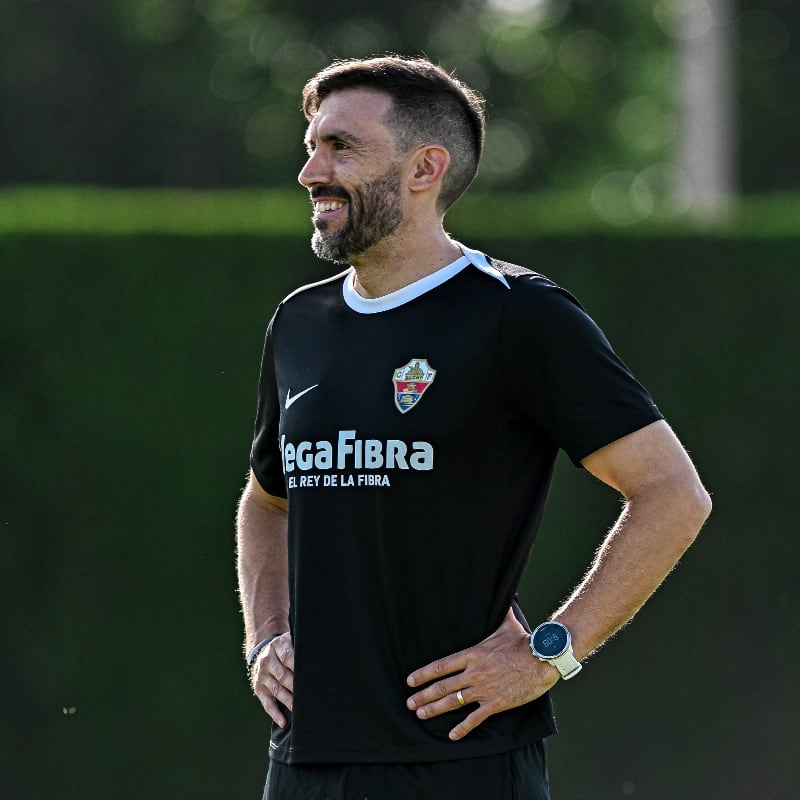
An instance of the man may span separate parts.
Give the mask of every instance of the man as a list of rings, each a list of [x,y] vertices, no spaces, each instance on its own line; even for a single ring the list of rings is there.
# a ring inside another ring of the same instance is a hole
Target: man
[[[310,80],[304,90],[308,159],[299,176],[314,204],[312,249],[323,258],[350,265],[344,273],[291,294],[278,308],[267,331],[249,479],[238,512],[238,565],[248,661],[254,691],[274,722],[265,799],[490,800],[549,797],[542,739],[555,731],[548,691],[632,618],[690,545],[710,510],[710,502],[688,457],[645,390],[636,382],[574,298],[538,274],[487,257],[450,239],[442,218],[476,175],[485,132],[482,101],[474,92],[426,60],[385,58],[335,63]],[[533,636],[513,598],[540,522],[558,448],[626,498],[625,508],[575,592]]]

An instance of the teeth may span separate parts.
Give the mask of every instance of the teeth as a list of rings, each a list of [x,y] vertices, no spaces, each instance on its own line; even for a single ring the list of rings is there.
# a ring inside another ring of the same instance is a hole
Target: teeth
[[[341,201],[322,201],[320,202],[315,202],[314,207],[317,212],[325,212],[335,210],[343,207],[347,204]]]

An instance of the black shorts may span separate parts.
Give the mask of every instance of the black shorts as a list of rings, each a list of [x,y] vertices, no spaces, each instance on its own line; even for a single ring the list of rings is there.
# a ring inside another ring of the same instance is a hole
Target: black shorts
[[[497,755],[451,761],[411,764],[357,764],[289,765],[274,761],[270,762],[263,800],[550,800],[544,741],[537,741],[527,746]]]

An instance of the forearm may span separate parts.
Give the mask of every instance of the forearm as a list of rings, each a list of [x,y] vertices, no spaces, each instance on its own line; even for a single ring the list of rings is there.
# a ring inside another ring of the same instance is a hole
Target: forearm
[[[570,629],[575,656],[582,661],[630,620],[663,580],[695,537],[708,512],[707,496],[700,485],[671,479],[662,482],[649,483],[642,491],[632,493],[615,526],[606,538],[586,576],[569,599],[553,617]],[[450,739],[461,739],[491,715],[533,701],[554,685],[559,676],[555,668],[531,657],[528,635],[511,611],[497,631],[477,645],[426,665],[408,676],[408,685],[414,688],[423,687],[408,699],[407,707],[423,720],[460,708],[462,699],[479,706],[451,730]]]
[[[240,599],[245,626],[245,647],[248,652],[256,643],[271,635],[288,631],[288,564],[287,541],[287,511],[283,502],[264,493],[251,478],[240,499],[237,515],[237,567]]]
[[[659,421],[624,437],[587,456],[581,463],[594,475],[626,497],[625,508],[599,550],[583,581],[554,616],[572,633],[574,655],[581,661],[625,625],[658,587],[696,536],[710,511],[710,499],[685,451],[665,422]],[[408,686],[418,690],[407,700],[407,707],[423,720],[458,709],[465,703],[477,703],[477,708],[451,730],[450,739],[461,739],[489,716],[537,699],[560,678],[555,667],[531,657],[528,634],[510,610],[500,628],[480,643],[425,665],[408,676]]]
[[[576,658],[583,659],[601,646],[619,630],[628,623],[664,580],[697,535],[710,510],[708,495],[693,475],[681,481],[670,480],[643,488],[628,499],[619,518],[599,549],[587,574],[566,602],[559,609],[553,617],[571,630]]]

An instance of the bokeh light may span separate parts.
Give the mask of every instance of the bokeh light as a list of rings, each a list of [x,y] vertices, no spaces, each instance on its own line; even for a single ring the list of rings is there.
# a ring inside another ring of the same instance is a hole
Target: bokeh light
[[[275,53],[270,63],[270,72],[272,83],[288,94],[298,96],[308,77],[323,67],[329,61],[327,53],[312,43],[305,41],[293,41],[282,45]]]
[[[597,81],[604,77],[616,66],[617,60],[615,48],[613,44],[608,38],[596,31],[586,29],[573,32],[566,37],[558,51],[558,64],[566,74],[576,79],[587,82]]]
[[[484,155],[481,167],[481,174],[484,179],[495,180],[507,177],[517,173],[524,167],[532,153],[532,144],[531,139],[526,129],[512,119],[502,118],[490,119],[487,125],[486,141]]]
[[[615,118],[616,127],[626,144],[639,150],[650,151],[662,149],[673,141],[677,132],[677,124],[673,112],[651,95],[631,97],[623,103]]]
[[[517,77],[525,76],[529,77],[541,73],[551,65],[554,59],[553,47],[545,35],[533,28],[517,25],[499,27],[489,41],[487,47],[488,54],[495,66],[506,74]]]
[[[330,46],[336,58],[354,58],[365,57],[381,53],[391,48],[392,36],[385,26],[375,20],[364,18],[355,18],[348,20],[333,30],[330,36]]]
[[[681,169],[670,163],[656,163],[638,172],[630,170],[616,170],[608,172],[595,183],[590,196],[591,204],[596,214],[605,222],[620,227],[632,225],[645,219],[664,221],[674,219],[689,212],[692,206],[693,198],[690,180]]]
[[[637,174],[650,165],[682,158],[676,151],[686,139],[687,84],[679,85],[687,52],[720,24],[736,82],[739,177],[746,188],[792,187],[798,179],[792,132],[797,128],[790,92],[797,76],[796,32],[800,12],[785,3],[738,0],[731,18],[719,10],[735,0],[630,0],[616,5],[573,0],[456,0],[446,6],[415,0],[373,8],[358,4],[338,13],[323,6],[276,5],[265,0],[116,0],[111,4],[77,4],[68,12],[39,0],[19,0],[18,6],[37,13],[16,14],[14,2],[1,30],[4,122],[8,129],[26,132],[5,141],[5,180],[103,181],[112,184],[158,184],[171,181],[206,186],[225,175],[224,185],[261,184],[283,185],[294,180],[294,171],[275,157],[297,133],[286,121],[299,113],[299,92],[307,77],[332,60],[391,52],[426,55],[483,93],[499,140],[509,145],[507,152],[493,154],[485,172],[493,186],[505,189],[578,189],[591,192],[600,173],[629,170]],[[780,157],[771,156],[774,140],[780,140]],[[268,170],[260,169],[259,160],[270,161]]]
[[[247,149],[251,154],[267,159],[280,159],[291,153],[297,152],[299,165],[302,152],[303,125],[299,114],[289,111],[282,105],[260,107],[248,119],[245,129],[245,142]]]
[[[534,27],[543,28],[550,27],[560,22],[569,10],[570,0],[487,0],[486,6],[490,10],[505,18]]]

